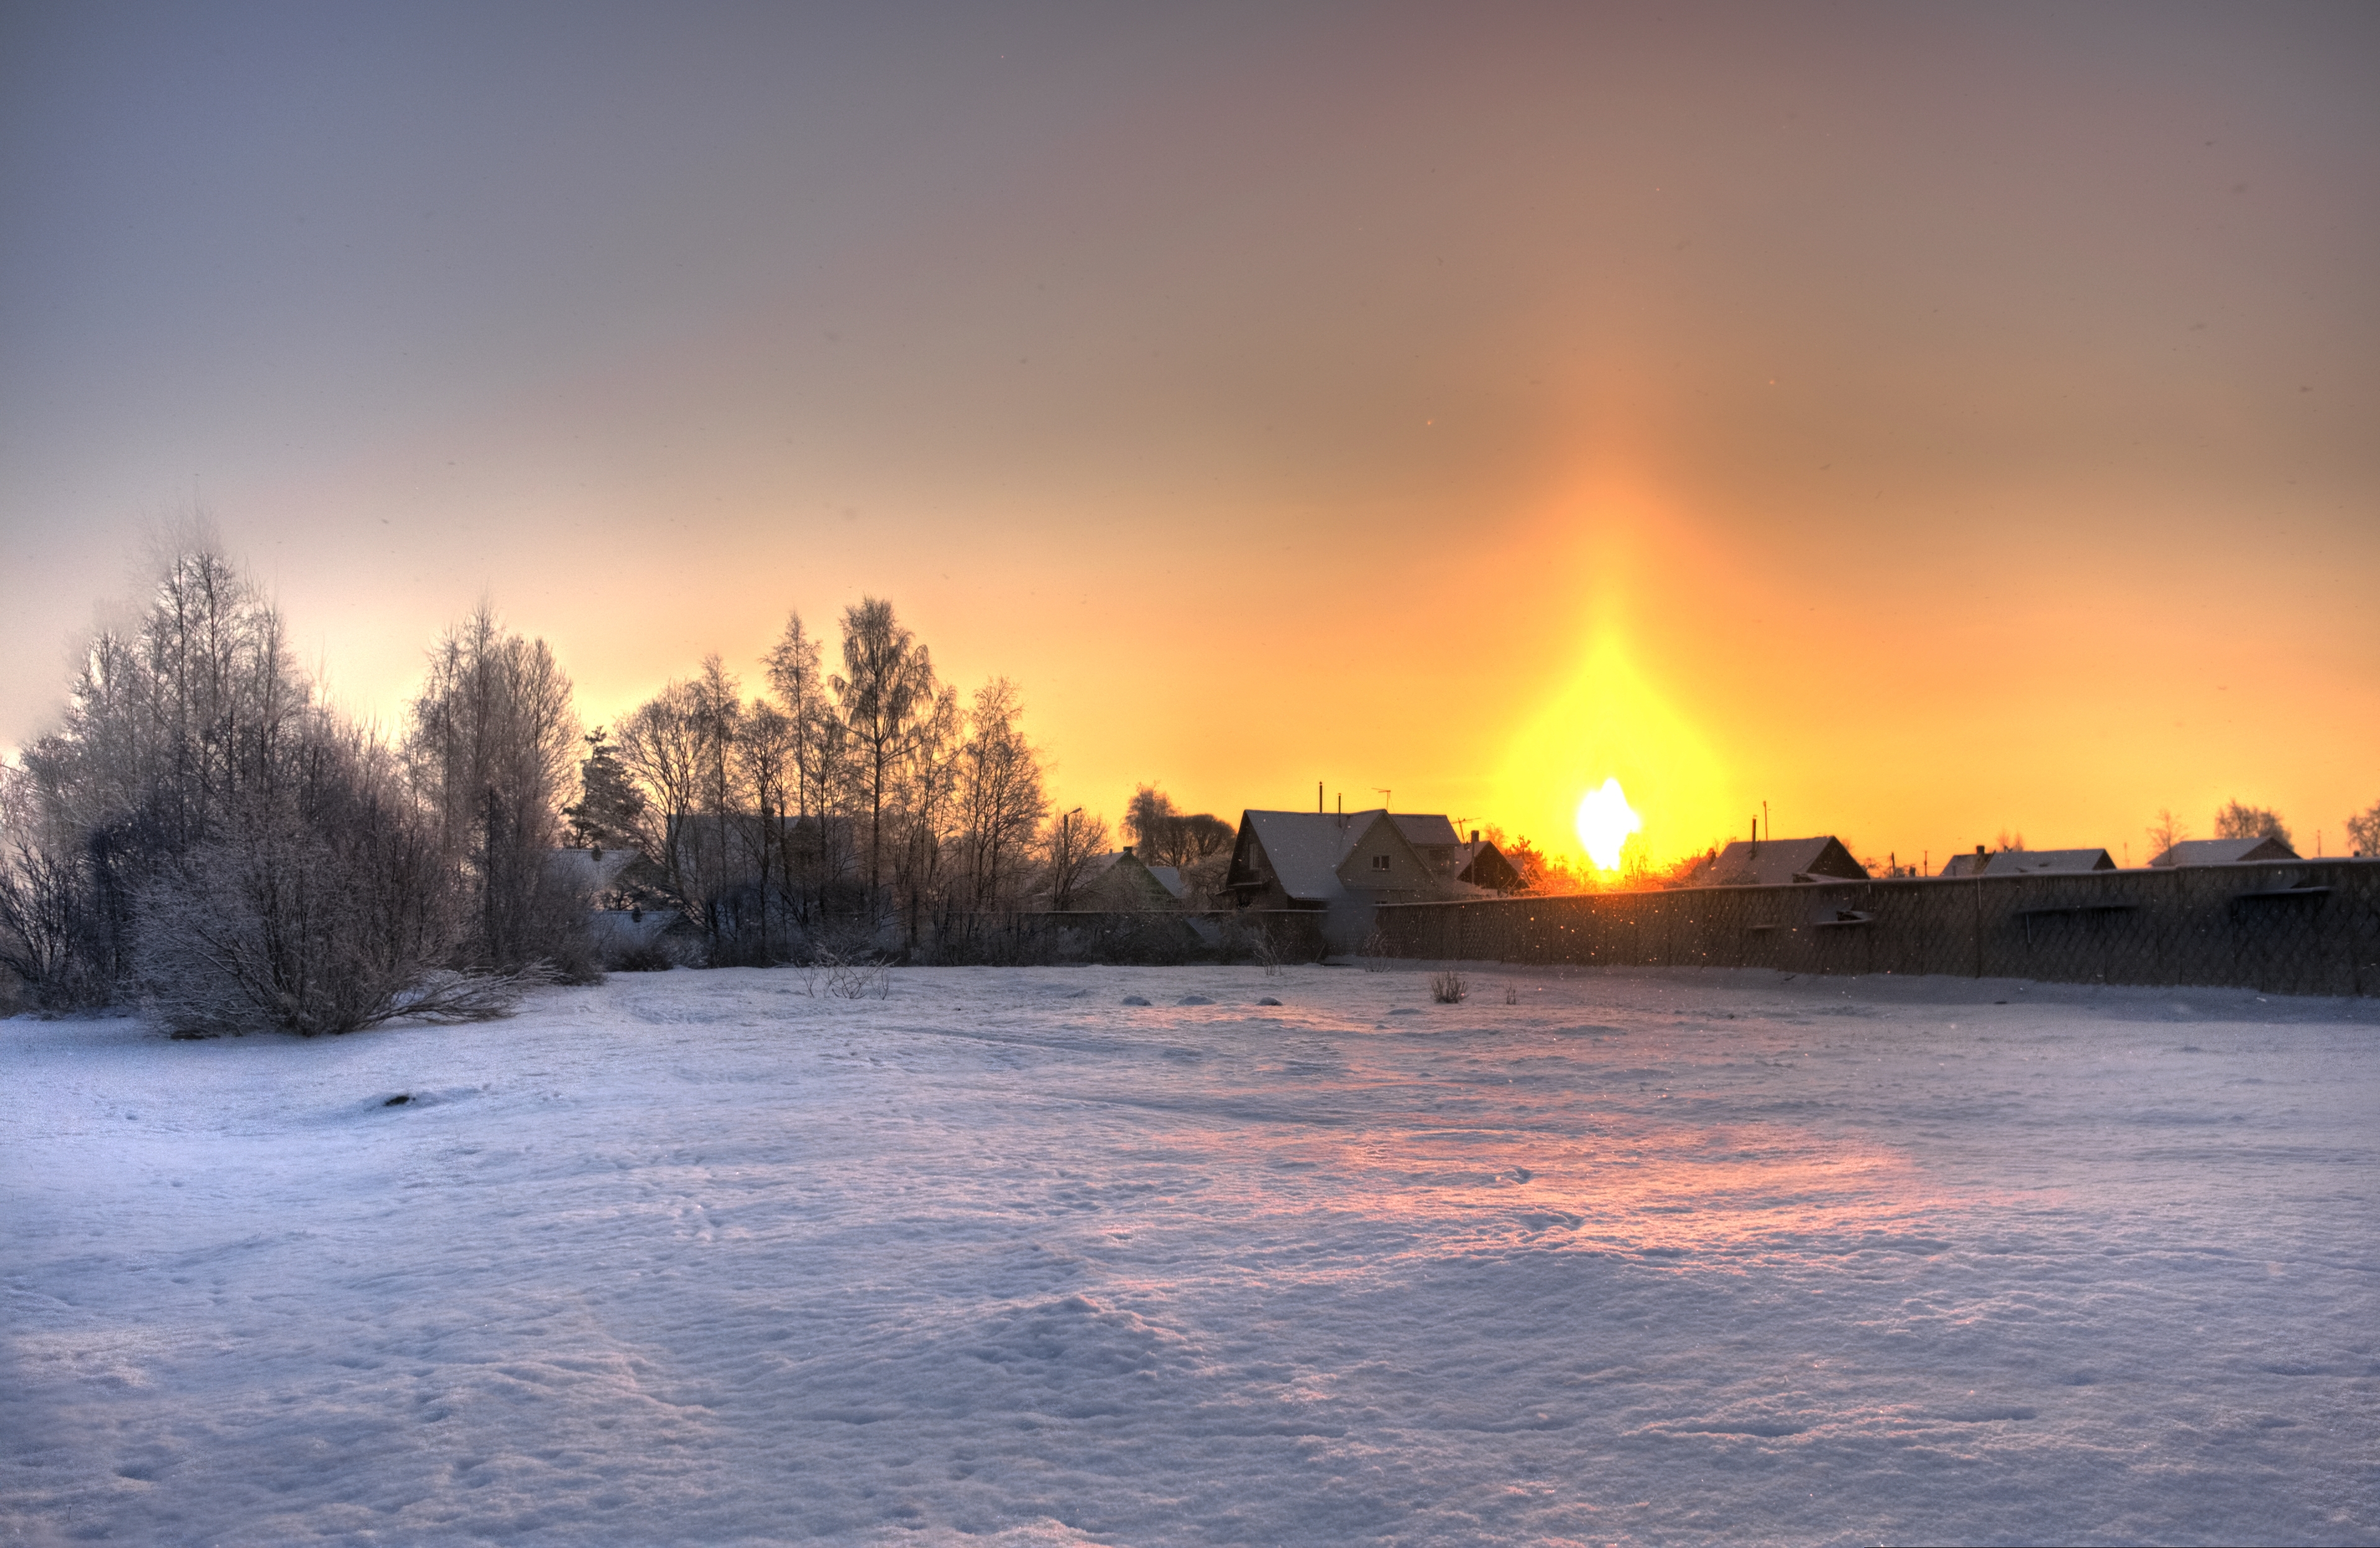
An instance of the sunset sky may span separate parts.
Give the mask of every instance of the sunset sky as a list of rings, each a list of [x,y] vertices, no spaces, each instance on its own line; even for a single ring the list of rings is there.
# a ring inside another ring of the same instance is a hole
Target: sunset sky
[[[613,718],[716,650],[750,682],[790,608],[824,631],[863,593],[889,597],[963,689],[997,672],[1019,682],[1062,800],[1116,816],[1137,781],[1225,816],[1333,793],[1503,826],[1569,852],[1579,797],[1616,774],[1662,857],[1738,835],[1765,799],[1779,834],[1834,832],[1864,856],[1942,859],[2002,833],[2146,859],[2143,827],[2167,806],[2204,835],[2226,797],[2279,808],[2308,853],[2380,793],[2380,9],[2367,6],[0,6],[0,748],[41,733],[101,599],[127,594],[144,531],[201,508],[285,607],[305,656],[348,708],[393,721],[436,632],[481,597],[559,652],[589,724]]]

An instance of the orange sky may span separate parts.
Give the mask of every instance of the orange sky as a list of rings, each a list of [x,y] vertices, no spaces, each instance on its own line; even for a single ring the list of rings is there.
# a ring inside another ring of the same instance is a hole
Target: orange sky
[[[279,597],[337,693],[388,716],[438,628],[481,595],[560,650],[590,722],[613,716],[715,649],[749,676],[792,606],[820,627],[860,594],[888,595],[963,687],[998,671],[1019,680],[1062,800],[1115,815],[1138,780],[1222,814],[1335,792],[1505,826],[1566,850],[1580,792],[1617,774],[1664,858],[1737,835],[1765,799],[1780,833],[1837,832],[1862,855],[1941,858],[2007,831],[2145,859],[2142,829],[2165,806],[2204,831],[2227,797],[2278,807],[2306,848],[2379,798],[2380,300],[2380,23],[2360,9],[1733,7],[1315,8],[1152,18],[1043,7],[882,18],[528,7],[340,20],[265,6],[177,17],[16,11],[0,27],[0,616],[16,665],[0,685],[0,746],[36,734],[59,700],[64,644],[123,583],[142,524],[200,504]]]

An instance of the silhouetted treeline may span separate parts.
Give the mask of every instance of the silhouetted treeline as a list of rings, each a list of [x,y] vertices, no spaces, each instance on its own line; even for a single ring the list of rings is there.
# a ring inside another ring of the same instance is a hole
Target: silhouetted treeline
[[[394,743],[334,713],[293,661],[276,608],[212,547],[198,543],[166,562],[136,622],[97,633],[76,672],[62,725],[0,772],[0,990],[19,981],[45,1008],[140,1004],[190,1033],[275,1025],[310,1033],[349,1030],[401,1015],[497,1015],[530,982],[591,979],[604,965],[729,964],[874,956],[965,940],[971,921],[1060,895],[1105,839],[1106,824],[1077,811],[1049,825],[1042,758],[1023,733],[1018,690],[997,676],[963,699],[887,602],[868,598],[844,611],[832,670],[820,640],[792,616],[750,696],[715,656],[606,730],[581,737],[569,679],[545,643],[508,632],[485,604],[438,640]],[[1166,843],[1210,851],[1215,820],[1175,815],[1159,795]],[[635,931],[596,935],[597,901],[630,908]],[[634,851],[633,865],[601,864],[603,849]]]
[[[766,689],[750,696],[714,655],[693,678],[674,682],[619,723],[615,744],[599,733],[582,767],[583,801],[571,813],[580,843],[633,845],[650,861],[657,901],[684,912],[712,964],[771,962],[830,952],[868,951],[949,938],[965,917],[1010,908],[1047,880],[1043,762],[1020,729],[1021,701],[1013,683],[994,677],[965,700],[937,676],[929,651],[880,599],[866,599],[844,610],[835,673],[824,665],[822,642],[794,615],[765,662]]]

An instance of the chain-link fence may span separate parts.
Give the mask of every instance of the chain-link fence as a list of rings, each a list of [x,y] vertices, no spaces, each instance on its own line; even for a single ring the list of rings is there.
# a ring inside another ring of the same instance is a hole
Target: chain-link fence
[[[1160,965],[1204,962],[1314,961],[1325,955],[1324,916],[1320,911],[1249,909],[1192,912],[1149,911],[1087,911],[985,913],[958,916],[927,931],[912,959],[921,964],[1022,966],[1075,963]]]
[[[2380,860],[2322,860],[2269,864],[1651,891],[1480,902],[1382,905],[1376,917],[1387,951],[1403,957],[1635,966],[1765,967],[1806,973],[2000,976],[2051,981],[2244,986],[2278,993],[2380,994]]]

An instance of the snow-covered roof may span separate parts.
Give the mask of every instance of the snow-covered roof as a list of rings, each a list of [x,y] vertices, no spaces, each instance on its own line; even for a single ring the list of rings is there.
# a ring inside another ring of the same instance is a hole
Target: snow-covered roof
[[[1424,847],[1458,846],[1463,842],[1449,818],[1442,814],[1392,813],[1390,819],[1409,844]]]
[[[1988,875],[2107,871],[2117,869],[2114,859],[2103,847],[2050,850],[2005,849],[1990,856],[1982,872]]]
[[[566,878],[571,885],[592,895],[617,890],[622,873],[642,857],[633,848],[586,849],[564,848],[549,852],[546,863],[550,872]]]
[[[2150,861],[2153,867],[2168,867],[2296,859],[2301,858],[2289,844],[2267,835],[2244,838],[2190,840],[2181,841]]]
[[[1305,901],[1326,901],[1344,896],[1346,890],[1336,868],[1372,824],[1389,816],[1381,808],[1343,814],[1249,810],[1244,813],[1244,823],[1253,832],[1283,891],[1292,898]]]
[[[1819,835],[1779,840],[1733,841],[1693,874],[1692,883],[1700,885],[1772,885],[1832,879],[1842,880],[1866,879],[1869,873],[1833,835]]]
[[[1080,908],[1087,903],[1113,908],[1161,908],[1183,897],[1176,868],[1151,868],[1139,859],[1130,846],[1123,849],[1089,857],[1069,890]]]
[[[1516,869],[1491,841],[1463,845],[1464,859],[1456,875],[1459,881],[1491,890],[1507,890],[1518,884],[1522,880]]]

